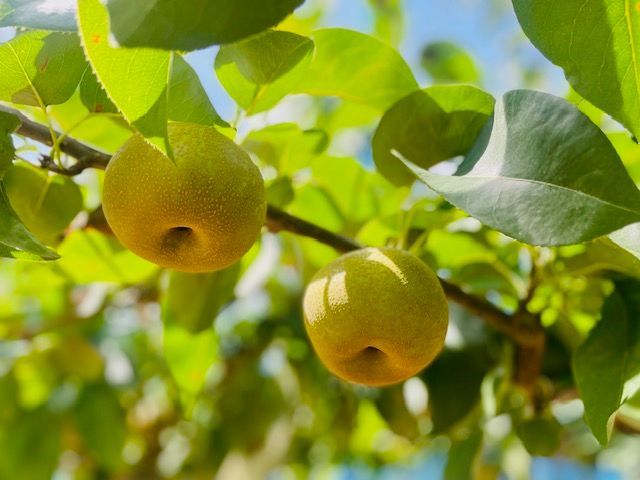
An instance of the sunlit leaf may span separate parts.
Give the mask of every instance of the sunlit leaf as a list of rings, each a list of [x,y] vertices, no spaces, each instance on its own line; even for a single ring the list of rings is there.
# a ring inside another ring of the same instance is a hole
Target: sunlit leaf
[[[556,97],[541,93],[522,90],[507,93],[497,105],[493,118],[484,128],[477,142],[453,176],[439,175],[407,163],[421,180],[456,206],[488,225],[518,240],[535,245],[556,245],[578,243],[598,237],[640,220],[640,193],[629,177],[615,150],[604,134],[575,107]]]
[[[640,17],[640,11],[631,0],[618,1],[598,0],[586,2],[582,0],[513,0],[513,5],[523,30],[538,49],[555,64],[563,68],[567,80],[580,95],[624,124],[636,137],[640,137],[640,63],[636,60],[640,54],[640,39],[636,31]]]
[[[0,84],[0,100],[32,106],[44,106],[62,103],[71,97],[79,82],[87,65],[77,36],[71,34],[36,31],[30,31],[21,34],[7,42],[0,45],[0,64],[3,72]]]

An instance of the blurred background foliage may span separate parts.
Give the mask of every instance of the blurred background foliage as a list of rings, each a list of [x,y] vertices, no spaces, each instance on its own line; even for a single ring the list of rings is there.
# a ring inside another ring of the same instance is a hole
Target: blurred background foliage
[[[349,102],[296,95],[237,120],[240,141],[264,171],[269,201],[293,214],[370,245],[395,245],[411,249],[445,278],[511,312],[528,294],[530,311],[541,314],[549,335],[540,389],[549,394],[537,415],[511,380],[513,345],[453,303],[446,351],[423,374],[393,388],[371,389],[346,384],[329,375],[311,350],[301,321],[300,300],[305,284],[315,271],[337,255],[330,247],[287,233],[266,233],[240,263],[220,272],[199,275],[162,271],[123,249],[110,233],[98,209],[102,171],[87,171],[72,180],[46,174],[22,162],[8,172],[4,182],[10,201],[26,225],[42,240],[57,247],[61,260],[47,264],[0,259],[0,479],[54,480],[114,479],[477,478],[631,478],[640,469],[637,438],[621,429],[604,452],[586,427],[571,376],[570,355],[596,322],[615,275],[640,276],[640,262],[608,240],[554,249],[527,247],[479,224],[424,187],[394,187],[373,170],[370,141],[380,113]],[[560,72],[545,61],[523,37],[509,3],[502,0],[413,1],[409,0],[332,1],[310,0],[281,26],[304,35],[320,26],[345,26],[369,33],[401,50],[421,83],[469,83],[483,86],[496,95],[515,87],[532,87],[565,95],[607,131],[635,180],[640,182],[640,149],[605,116],[568,89]],[[118,116],[92,116],[77,124],[87,113],[78,91],[68,102],[48,109],[60,128],[103,150],[113,152],[131,133]],[[220,114],[231,122],[236,108],[212,71],[215,47],[187,55]],[[624,405],[627,422],[640,423],[640,399]],[[37,147],[15,137],[19,156],[29,159]],[[1,29],[3,40],[12,37],[13,29]],[[455,164],[446,162],[437,168],[450,172]]]

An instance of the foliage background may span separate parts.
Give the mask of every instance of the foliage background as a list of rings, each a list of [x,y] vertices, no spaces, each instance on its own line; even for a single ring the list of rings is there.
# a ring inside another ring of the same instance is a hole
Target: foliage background
[[[630,478],[638,471],[637,440],[629,430],[616,432],[608,449],[602,449],[583,420],[584,407],[575,394],[569,358],[599,318],[603,301],[612,290],[611,275],[638,276],[639,266],[626,253],[602,244],[534,249],[481,225],[423,187],[395,188],[374,171],[370,141],[380,115],[369,108],[332,99],[293,94],[265,113],[240,116],[212,67],[218,46],[186,54],[220,116],[237,123],[238,137],[265,171],[271,202],[301,217],[369,244],[422,238],[415,251],[443,276],[510,312],[526,294],[531,273],[539,275],[528,305],[550,331],[541,387],[549,392],[542,414],[533,421],[527,400],[511,381],[513,345],[454,304],[446,351],[430,369],[401,386],[379,390],[346,385],[329,375],[312,352],[302,326],[299,303],[306,279],[336,255],[333,249],[288,233],[266,233],[239,265],[217,274],[197,275],[163,272],[125,251],[90,213],[99,205],[102,172],[91,169],[73,178],[82,195],[82,210],[57,247],[61,259],[51,264],[0,259],[0,479],[179,478],[397,478],[401,475],[457,478],[546,478]],[[524,38],[510,3],[501,0],[409,1],[309,1],[280,27],[305,34],[321,26],[339,26],[367,32],[397,46],[422,86],[436,81],[476,83],[498,97],[510,89],[528,87],[569,97],[624,146],[620,151],[634,180],[638,182],[638,151],[621,137],[621,127],[570,91],[560,69],[553,66]],[[97,115],[72,131],[99,148],[112,151],[130,134],[120,119]],[[46,188],[50,217],[64,216],[54,198],[57,193],[67,205],[76,187],[60,179]],[[61,130],[71,128],[80,106],[77,97],[49,110]],[[26,171],[9,194],[14,206],[26,195],[25,178],[31,178],[33,192],[42,191],[42,178]],[[448,41],[462,48],[452,62],[440,60],[438,41]],[[15,136],[20,156],[32,161],[43,151]],[[422,50],[431,43],[430,63],[423,65]],[[15,31],[0,28],[0,40],[10,40]],[[455,166],[447,161],[436,168],[450,174]],[[631,401],[626,414],[637,423],[638,416]],[[543,460],[540,454],[555,454],[554,460]],[[23,109],[40,121],[38,111]]]

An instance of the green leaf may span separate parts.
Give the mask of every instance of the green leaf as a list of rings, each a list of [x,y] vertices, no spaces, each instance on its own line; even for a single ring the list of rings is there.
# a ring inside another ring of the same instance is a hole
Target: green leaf
[[[521,423],[516,427],[517,434],[527,451],[534,456],[553,456],[560,446],[561,440],[562,427],[554,417],[550,416],[548,417],[539,417],[528,420]]]
[[[15,152],[11,135],[18,127],[20,124],[19,118],[12,114],[0,110],[0,180],[2,179],[5,173],[12,165]]]
[[[22,258],[48,260],[54,260],[60,258],[57,254],[42,244],[24,225],[11,206],[5,191],[4,184],[0,184],[0,257]]]
[[[479,83],[481,75],[473,59],[467,52],[457,45],[450,42],[434,42],[429,44],[423,49],[421,57],[421,63],[424,68],[436,83]]]
[[[590,332],[587,338],[574,353],[573,362],[574,378],[585,407],[585,418],[594,435],[603,446],[608,444],[612,431],[616,412],[625,399],[635,392],[625,392],[625,382],[640,373],[640,341],[638,334],[637,318],[640,314],[640,285],[637,281],[630,280],[616,283],[616,291],[608,298],[603,307],[601,319]]]
[[[640,195],[607,137],[574,106],[559,98],[539,92],[520,90],[507,93],[497,105],[494,115],[454,176],[441,176],[406,162],[421,180],[453,204],[487,225],[523,242],[535,245],[558,245],[584,242],[611,232],[640,219]]]
[[[174,324],[182,326],[192,333],[196,333],[211,327],[216,317],[223,306],[233,298],[234,288],[240,274],[240,262],[220,271],[210,273],[198,274],[178,272],[174,271],[170,273],[169,284],[163,307],[163,320],[166,325]]]
[[[384,43],[366,34],[339,28],[330,28],[316,31],[311,36],[315,46],[315,54],[301,84],[296,88],[296,92],[324,96],[333,96],[378,108],[383,110],[419,87],[408,65],[398,52]]]
[[[453,443],[448,455],[443,478],[446,480],[471,480],[476,478],[473,473],[473,467],[475,459],[477,458],[482,448],[483,434],[480,429],[474,429],[467,438]]]
[[[179,54],[174,54],[173,59],[169,87],[168,110],[168,118],[173,121],[209,125],[229,126],[226,122],[221,119],[211,102],[196,73],[190,65]]]
[[[109,20],[106,8],[97,0],[78,0],[78,22],[83,45],[88,59],[96,75],[106,91],[109,97],[122,113],[126,120],[133,126],[153,145],[165,153],[170,153],[167,129],[168,116],[167,93],[171,61],[171,53],[157,50],[113,48],[109,43]]]
[[[213,328],[208,328],[197,333],[192,333],[186,328],[180,325],[164,323],[164,353],[166,361],[179,389],[181,402],[188,415],[205,382],[207,373],[214,363],[218,360],[217,337]]]
[[[306,73],[313,50],[313,43],[310,39],[293,33],[282,31],[268,31],[236,43],[224,46],[219,50],[215,63],[216,73],[221,83],[237,104],[251,114],[267,110],[274,106],[298,85]]]
[[[127,433],[125,422],[125,412],[119,402],[114,390],[105,384],[98,384],[85,386],[78,399],[75,412],[79,430],[89,451],[102,464],[112,471],[116,470],[123,464],[122,453]]]
[[[640,12],[636,7],[636,3],[629,0],[620,1],[548,0],[512,0],[519,21],[525,33],[538,49],[550,60],[564,70],[566,78],[575,90],[586,99],[611,115],[626,126],[636,137],[640,137],[640,40],[638,34],[638,25],[640,21]]]
[[[65,31],[76,31],[76,26],[75,16],[76,8],[76,0],[0,0],[0,27],[23,27],[31,29],[35,29]]]
[[[63,103],[72,96],[87,66],[77,35],[36,31],[23,33],[0,45],[0,66],[3,71],[0,87],[0,100],[20,104],[35,106],[45,106]]]
[[[414,92],[394,104],[383,116],[372,140],[374,161],[381,174],[397,185],[406,185],[415,180],[415,176],[391,151],[396,150],[413,163],[423,168],[428,168],[442,161],[468,153],[493,111],[495,102],[492,96],[475,87],[467,86],[437,86]]]
[[[111,236],[104,235],[95,229],[75,230],[66,236],[59,249],[62,258],[57,264],[72,281],[78,284],[86,284],[96,282],[107,282],[119,284],[134,284],[142,282],[151,276],[157,270],[156,266],[138,257],[124,248]]]
[[[48,244],[55,244],[65,229],[82,208],[83,200],[79,187],[69,178],[51,174],[27,165],[22,164],[15,166],[8,171],[3,180],[6,193],[13,208],[26,227],[41,240]]]
[[[172,50],[196,50],[210,45],[233,42],[262,31],[279,23],[305,0],[184,0],[178,3],[173,0],[145,0],[137,3],[136,8],[132,10],[130,0],[108,0],[107,4],[111,18],[113,34],[121,45],[131,47],[151,47]]]
[[[90,113],[117,113],[118,111],[117,107],[111,101],[92,70],[89,67],[85,72],[80,83],[80,96],[82,103]]]
[[[567,258],[564,262],[564,266],[563,273],[574,276],[594,274],[603,271],[609,271],[618,272],[629,276],[640,277],[640,249],[634,254],[625,244],[624,239],[620,239],[620,244],[615,241],[614,236],[623,235],[630,233],[629,229],[633,228],[638,229],[637,224],[633,224],[617,232],[615,232],[608,237],[603,237],[596,240],[585,245],[585,251],[577,255]],[[629,247],[633,248],[630,244]]]
[[[634,223],[612,233],[608,236],[613,242],[633,255],[638,259],[640,259],[640,223]]]

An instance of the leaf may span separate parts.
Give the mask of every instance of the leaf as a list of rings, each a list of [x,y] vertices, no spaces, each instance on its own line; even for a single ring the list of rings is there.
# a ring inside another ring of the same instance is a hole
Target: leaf
[[[640,311],[640,284],[634,279],[616,283],[616,290],[606,301],[602,310],[602,318],[590,332],[587,338],[574,353],[573,362],[574,378],[585,407],[585,419],[594,435],[603,446],[608,444],[613,428],[615,413],[626,398],[635,392],[625,392],[625,382],[640,373],[640,342],[637,321]]]
[[[111,18],[113,35],[121,45],[131,47],[151,47],[172,50],[196,50],[210,45],[233,42],[257,33],[277,24],[305,1],[302,0],[187,0],[177,3],[173,0],[146,0],[138,2],[133,10],[129,0],[108,0],[107,4]]]
[[[640,12],[632,1],[585,0],[512,0],[519,21],[525,33],[538,49],[550,60],[564,70],[566,78],[575,90],[586,99],[611,115],[626,126],[636,137],[640,137],[640,40],[638,36]]]
[[[169,80],[171,53],[162,51],[147,49],[133,49],[115,48],[109,45],[109,18],[105,7],[97,0],[78,0],[78,23],[84,49],[88,59],[96,75],[106,91],[109,97],[122,113],[126,120],[133,126],[153,145],[165,153],[170,153],[167,129],[168,114],[167,85]]]
[[[157,270],[156,266],[138,257],[124,248],[111,236],[104,235],[95,229],[75,230],[66,236],[59,249],[62,258],[56,265],[76,284],[86,284],[96,282],[107,282],[119,284],[139,284],[148,278]]]
[[[122,453],[127,433],[125,422],[125,412],[121,406],[113,389],[105,384],[86,385],[78,399],[75,412],[79,430],[89,451],[102,464],[112,471],[116,470],[123,464]]]
[[[196,397],[200,392],[205,382],[207,373],[214,363],[218,360],[217,337],[213,328],[208,328],[197,333],[192,333],[185,327],[172,323],[164,323],[164,353],[166,361],[179,389],[181,402],[188,415],[193,405]]]
[[[34,29],[65,31],[76,31],[76,26],[75,16],[76,8],[76,0],[0,0],[0,27],[22,27]]]
[[[561,441],[562,427],[554,417],[551,416],[547,417],[539,417],[524,421],[516,427],[517,434],[529,454],[535,456],[553,456],[560,446]]]
[[[603,271],[609,271],[618,272],[629,276],[640,277],[640,258],[636,257],[640,254],[639,250],[636,254],[625,248],[623,240],[619,245],[613,240],[613,236],[623,231],[634,227],[634,224],[610,235],[609,238],[603,237],[596,240],[585,245],[585,251],[577,255],[567,258],[564,262],[564,268],[563,273],[574,276],[591,274]]]
[[[236,43],[222,46],[216,57],[215,66],[217,76],[224,87],[234,100],[244,109],[251,114],[267,110],[274,106],[299,84],[306,72],[313,50],[313,43],[310,39],[293,33],[282,31],[267,31]]]
[[[315,54],[301,84],[296,88],[296,92],[324,96],[333,96],[378,108],[383,110],[419,87],[408,65],[398,52],[384,43],[363,33],[337,28],[330,28],[315,31],[311,37],[315,45]]]
[[[609,235],[610,240],[633,255],[638,259],[640,259],[640,223],[633,223],[635,224],[628,225],[621,229],[616,231]]]
[[[43,107],[63,103],[71,97],[79,82],[87,65],[77,36],[64,33],[54,33],[39,31],[31,31],[20,34],[7,42],[0,45],[0,67],[3,71],[2,80],[0,84],[0,100],[19,104]]]
[[[233,298],[234,288],[240,274],[240,263],[237,263],[221,271],[201,274],[186,273],[174,271],[170,273],[169,284],[163,307],[163,320],[166,325],[173,324],[182,326],[192,333],[196,333],[211,327],[216,317],[223,306]]]
[[[423,168],[428,168],[440,162],[466,153],[470,150],[493,111],[495,102],[492,96],[475,87],[467,86],[439,86],[417,91],[403,98],[386,111],[375,133],[372,141],[373,155],[376,166],[382,175],[397,185],[408,185],[416,178],[391,151],[396,150],[413,163]]]
[[[2,179],[5,173],[12,165],[15,152],[11,135],[18,127],[20,124],[20,120],[14,115],[0,110],[0,180]]]
[[[85,72],[80,83],[80,96],[82,103],[90,113],[117,113],[118,111],[117,107],[111,101],[92,70],[89,67]]]
[[[617,154],[605,135],[574,106],[559,98],[539,92],[518,90],[507,93],[497,105],[493,118],[484,128],[478,140],[454,176],[437,175],[405,162],[423,182],[442,195],[450,202],[487,225],[523,242],[535,245],[558,245],[585,242],[640,220],[640,193],[628,175]]]
[[[434,42],[425,46],[422,52],[421,59],[421,64],[436,83],[479,83],[481,75],[473,59],[467,52],[457,45],[450,42]]]
[[[481,429],[474,429],[467,438],[453,443],[448,455],[443,478],[446,480],[471,480],[476,477],[473,474],[473,465],[482,448],[483,434]]]
[[[79,187],[69,178],[51,174],[27,165],[16,165],[6,173],[3,181],[6,193],[12,207],[26,227],[41,240],[48,244],[56,244],[59,237],[83,207],[83,198]]]
[[[38,259],[45,260],[54,260],[60,258],[57,254],[42,244],[23,224],[11,206],[7,197],[4,186],[1,182],[0,185],[0,257],[25,258],[34,260]]]
[[[182,56],[174,53],[169,86],[168,107],[168,119],[173,121],[209,125],[228,126],[227,122],[221,119],[211,102],[199,79],[197,74]]]

